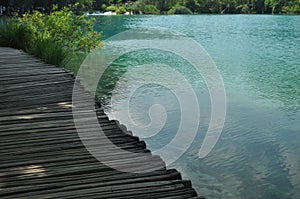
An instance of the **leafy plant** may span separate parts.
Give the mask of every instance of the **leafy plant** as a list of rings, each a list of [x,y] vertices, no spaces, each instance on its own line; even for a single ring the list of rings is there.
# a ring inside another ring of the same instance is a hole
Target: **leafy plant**
[[[173,7],[170,11],[169,9],[168,14],[192,14],[192,11],[186,7],[184,6],[177,6]]]
[[[88,19],[83,16],[75,16],[68,7],[58,12],[57,7],[48,15],[42,14],[41,12],[35,11],[31,14],[26,14],[21,18],[16,18],[13,20],[9,20],[0,26],[0,46],[14,47],[15,48],[22,49],[33,55],[42,59],[48,63],[58,65],[63,65],[70,62],[66,62],[67,58],[71,59],[74,57],[69,54],[78,54],[75,52],[85,52],[85,54],[98,47],[101,47],[102,43],[99,38],[100,38],[101,34],[95,31],[93,25],[93,19]],[[80,64],[77,58],[77,62],[71,62],[73,66],[68,66],[76,71]],[[81,55],[80,60],[83,60]]]
[[[94,31],[93,27],[93,23],[94,19],[87,19],[84,15],[79,16],[75,16],[69,8],[65,8],[60,11],[55,10],[49,15],[45,15],[37,11],[32,14],[25,14],[23,18],[20,18],[21,22],[28,24],[33,31],[34,36],[36,40],[50,39],[59,44],[63,47],[73,50],[91,51],[93,49],[102,45],[102,42],[100,41],[101,33]]]
[[[283,13],[294,14],[299,14],[300,12],[300,2],[299,0],[299,4],[294,4],[286,6],[283,7],[282,10]]]
[[[125,6],[122,6],[118,7],[118,9],[116,11],[117,14],[122,14],[126,13],[127,10],[126,10]]]
[[[245,14],[249,13],[249,6],[246,4],[242,4],[244,5],[240,5],[235,8],[241,12],[239,13]]]
[[[118,8],[115,6],[109,6],[106,8],[106,12],[107,11],[115,12]]]
[[[13,21],[6,21],[0,28],[0,45],[6,47],[12,47],[14,48],[26,50],[29,46],[31,41],[32,41],[32,32],[30,28],[25,24],[23,23],[18,23],[17,21],[11,20]]]
[[[145,5],[142,10],[143,13],[146,14],[159,14],[160,12],[156,7],[155,5]]]

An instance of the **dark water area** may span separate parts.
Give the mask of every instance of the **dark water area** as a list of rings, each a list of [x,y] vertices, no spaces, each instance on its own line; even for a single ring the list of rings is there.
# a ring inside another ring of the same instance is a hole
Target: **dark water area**
[[[213,150],[204,158],[199,158],[198,153],[209,124],[211,107],[209,94],[202,77],[196,74],[186,61],[169,53],[151,49],[130,53],[119,58],[111,67],[103,81],[107,83],[103,93],[108,96],[106,111],[112,119],[119,119],[122,123],[122,116],[119,111],[110,107],[109,98],[112,89],[119,100],[116,104],[126,100],[126,89],[115,89],[115,82],[129,69],[141,64],[159,62],[172,66],[187,78],[195,90],[200,106],[201,117],[197,135],[192,144],[180,159],[168,167],[174,167],[181,171],[184,177],[192,180],[193,185],[200,193],[208,198],[233,198],[250,199],[254,198],[261,199],[300,199],[300,16],[242,15],[217,15],[159,16],[100,16],[96,18],[95,30],[103,32],[102,38],[106,39],[111,36],[130,29],[145,27],[158,27],[171,29],[186,35],[201,44],[213,59],[223,79],[227,98],[227,110],[225,124],[220,138]],[[148,112],[153,104],[159,104],[164,107],[166,115],[166,121],[158,134],[144,139],[151,150],[156,150],[167,144],[176,134],[181,116],[181,112],[178,99],[165,87],[153,84],[148,84],[137,90],[130,101],[130,114],[136,124],[147,124],[152,121]],[[133,131],[138,137],[140,132]],[[173,74],[168,74],[171,79]]]

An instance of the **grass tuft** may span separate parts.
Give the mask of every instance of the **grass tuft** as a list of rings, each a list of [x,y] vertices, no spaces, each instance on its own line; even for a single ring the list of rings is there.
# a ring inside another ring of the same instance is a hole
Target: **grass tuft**
[[[36,40],[34,45],[31,45],[29,49],[28,48],[28,53],[40,58],[45,61],[45,62],[50,64],[57,65],[61,66],[67,56],[67,50],[66,50],[61,46],[55,42],[50,39],[38,39],[40,40]]]
[[[24,24],[25,23],[16,22],[12,20],[9,20],[4,22],[0,27],[0,46],[5,47],[10,47],[23,50],[33,55],[42,59],[47,63],[55,65],[62,65],[64,61],[67,56],[67,50],[56,42],[49,38],[45,39],[45,38],[40,39],[34,38],[33,32],[28,25]]]
[[[0,28],[0,46],[6,47],[10,47],[25,50],[28,48],[32,40],[32,33],[30,29],[26,24],[14,22],[5,22]]]

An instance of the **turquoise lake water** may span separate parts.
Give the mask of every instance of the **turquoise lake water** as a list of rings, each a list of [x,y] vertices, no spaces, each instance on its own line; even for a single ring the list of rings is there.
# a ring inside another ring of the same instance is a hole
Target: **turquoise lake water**
[[[203,159],[198,158],[198,152],[208,127],[210,116],[210,100],[206,86],[200,76],[196,75],[188,64],[179,57],[166,52],[150,49],[130,53],[117,60],[108,73],[106,82],[117,81],[120,75],[136,65],[154,62],[168,64],[187,76],[195,91],[200,103],[201,117],[198,133],[193,143],[182,157],[171,165],[181,171],[184,177],[192,180],[193,185],[200,194],[210,198],[273,199],[300,199],[300,16],[238,15],[213,15],[157,16],[101,16],[96,18],[96,30],[103,32],[103,39],[129,29],[145,27],[158,27],[171,29],[186,35],[201,44],[213,59],[223,79],[226,91],[227,101],[226,121],[220,138],[213,150]],[[168,143],[177,131],[180,118],[180,109],[178,99],[166,88],[159,85],[149,84],[138,90],[130,102],[130,113],[137,123],[149,123],[149,108],[154,104],[160,104],[165,107],[167,116],[166,123],[157,135],[144,139],[151,150],[156,150]],[[112,110],[108,102],[105,110],[111,117],[123,121],[117,110]],[[114,85],[107,83],[104,94],[108,96],[110,91],[114,90]],[[121,102],[126,91],[115,90]],[[136,136],[141,132],[133,132]]]

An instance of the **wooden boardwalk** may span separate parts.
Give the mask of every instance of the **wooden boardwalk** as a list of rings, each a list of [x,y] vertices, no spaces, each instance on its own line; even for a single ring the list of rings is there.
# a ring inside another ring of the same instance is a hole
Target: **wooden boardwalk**
[[[95,159],[86,149],[79,138],[74,124],[72,112],[72,93],[74,78],[70,73],[60,68],[45,64],[21,51],[9,48],[0,48],[0,161],[0,198],[200,198],[192,187],[190,181],[183,181],[179,172],[173,169],[162,169],[146,173],[137,174],[118,171],[108,167]],[[133,136],[123,133],[115,121],[110,121],[101,108],[97,108],[97,114],[100,125],[105,127],[108,138],[122,148],[137,153],[148,153],[152,162],[163,165],[165,163],[158,157],[154,156],[147,150],[144,142]],[[119,161],[125,166],[132,167],[140,164],[127,158]]]

